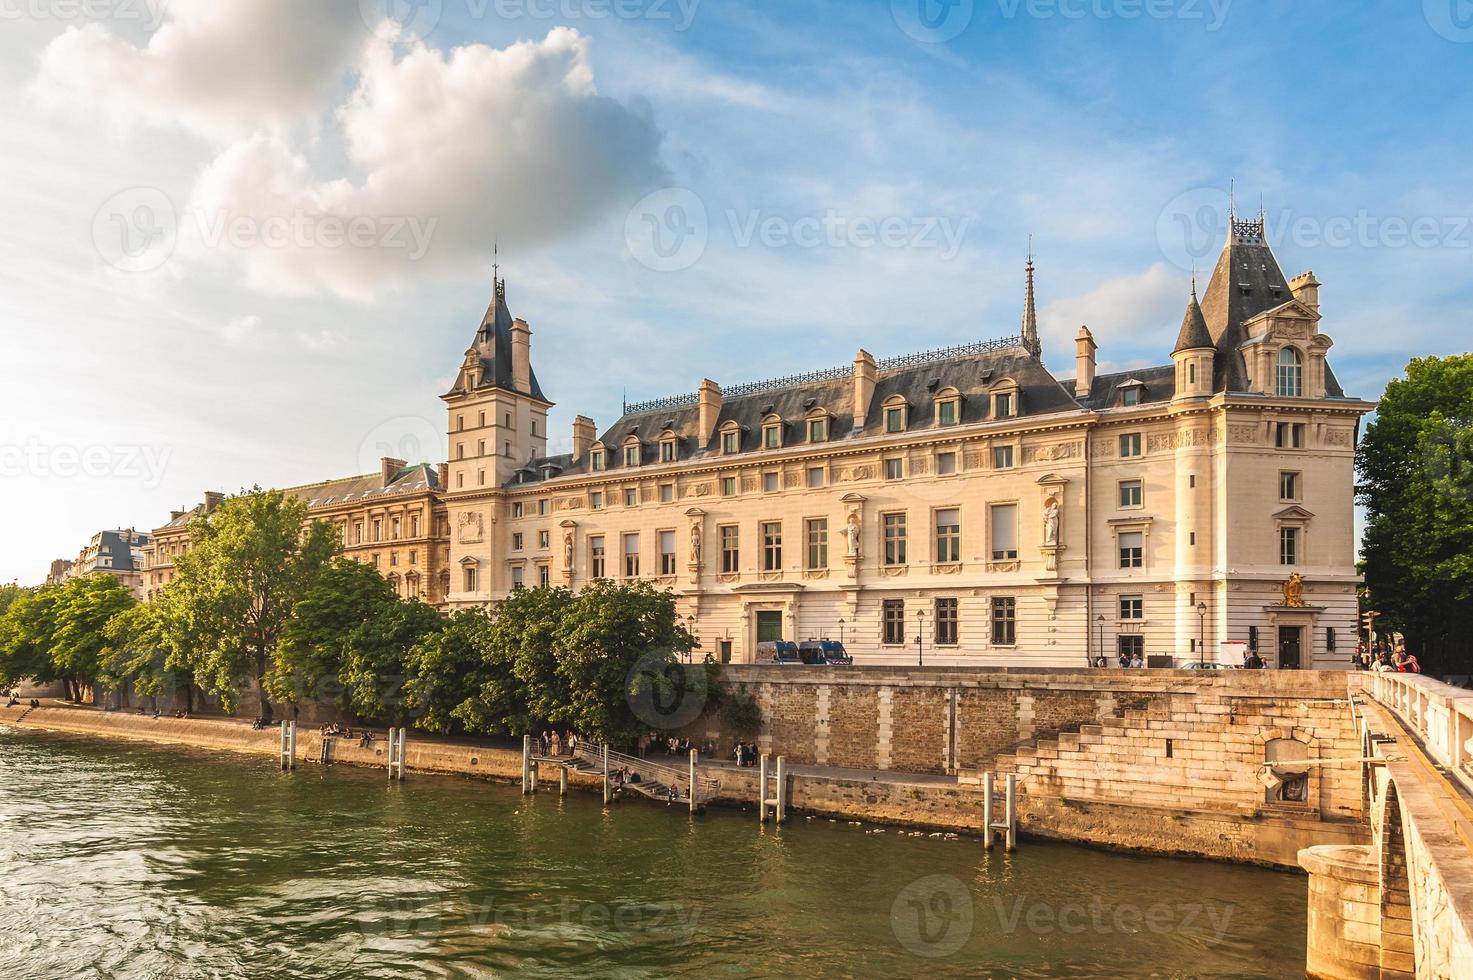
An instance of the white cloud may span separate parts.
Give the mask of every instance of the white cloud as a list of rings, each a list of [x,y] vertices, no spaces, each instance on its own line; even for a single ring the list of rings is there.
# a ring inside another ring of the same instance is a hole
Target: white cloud
[[[343,70],[370,39],[355,2],[284,0],[170,0],[163,23],[143,47],[121,37],[99,22],[68,29],[45,48],[33,91],[46,102],[84,110],[114,126],[125,127],[140,123],[164,126],[179,125],[208,137],[227,138],[266,124],[282,124],[320,112],[324,97],[340,84]]]
[[[1073,342],[1080,325],[1088,325],[1105,357],[1110,343],[1119,345],[1114,352],[1148,349],[1154,359],[1150,363],[1165,363],[1189,299],[1189,280],[1180,271],[1159,261],[1141,272],[1109,279],[1086,293],[1049,302],[1039,310],[1040,331],[1045,343],[1052,349],[1073,353]]]

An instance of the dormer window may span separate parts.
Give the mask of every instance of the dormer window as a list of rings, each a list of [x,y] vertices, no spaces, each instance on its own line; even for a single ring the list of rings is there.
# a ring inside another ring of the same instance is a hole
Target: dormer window
[[[660,441],[660,461],[663,463],[668,463],[676,461],[677,455],[677,441],[673,434],[668,433],[663,435]]]
[[[1280,350],[1277,360],[1277,394],[1281,397],[1301,397],[1303,388],[1303,362],[1299,351],[1293,347],[1285,347]]]
[[[1134,407],[1141,404],[1144,389],[1144,385],[1138,379],[1130,379],[1118,386],[1120,393],[1120,406],[1125,407]]]
[[[950,426],[958,424],[960,420],[960,397],[955,388],[949,387],[941,390],[937,395],[935,402],[936,424],[942,426]]]
[[[897,395],[887,400],[883,410],[884,431],[888,433],[897,433],[906,431],[908,423],[908,407],[903,398]]]
[[[741,435],[740,428],[734,423],[730,423],[721,432],[721,452],[728,455],[740,452]]]
[[[601,472],[607,469],[607,460],[606,451],[602,448],[598,448],[591,451],[591,469],[596,472]]]
[[[774,449],[781,448],[782,442],[782,422],[780,417],[774,416],[769,416],[763,421],[762,432],[762,445],[764,449]]]
[[[641,461],[641,445],[636,439],[625,443],[623,460],[626,467],[636,467],[640,465]]]
[[[1009,380],[1005,380],[996,385],[991,393],[992,405],[992,418],[999,419],[1014,417],[1018,414],[1019,406],[1019,397],[1016,383]]]
[[[819,443],[828,441],[829,429],[829,421],[827,416],[821,415],[807,419],[807,437],[809,443]]]

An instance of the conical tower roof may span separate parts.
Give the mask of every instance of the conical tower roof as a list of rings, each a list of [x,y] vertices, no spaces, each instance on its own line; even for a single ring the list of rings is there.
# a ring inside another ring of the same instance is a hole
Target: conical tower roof
[[[1215,345],[1198,299],[1194,281],[1190,299],[1177,340],[1172,352],[1174,354],[1189,350],[1202,349],[1213,349]]]

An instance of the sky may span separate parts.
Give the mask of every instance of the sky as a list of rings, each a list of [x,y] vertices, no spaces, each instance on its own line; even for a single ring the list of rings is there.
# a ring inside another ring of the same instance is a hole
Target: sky
[[[609,425],[629,401],[847,364],[861,346],[880,357],[1017,333],[1031,235],[1046,361],[1061,379],[1073,376],[1073,333],[1089,324],[1105,371],[1167,362],[1196,269],[1210,271],[1225,235],[1231,189],[1239,213],[1263,212],[1285,274],[1317,273],[1331,362],[1348,393],[1373,400],[1412,357],[1467,351],[1473,296],[1473,7],[1465,0],[829,0],[0,0],[0,464],[0,581],[36,582],[102,527],[154,528],[210,490],[289,486],[377,470],[379,456],[444,460],[445,392],[485,309],[498,262],[513,313],[531,324],[533,366],[552,401],[550,451],[567,451],[574,414]]]

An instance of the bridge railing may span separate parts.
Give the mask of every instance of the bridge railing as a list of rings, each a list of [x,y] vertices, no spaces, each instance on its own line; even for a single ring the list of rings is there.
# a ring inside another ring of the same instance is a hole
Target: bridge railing
[[[1394,713],[1422,739],[1428,754],[1458,780],[1464,789],[1473,794],[1473,692],[1444,683],[1422,675],[1396,672],[1373,672],[1361,675],[1363,691]]]
[[[640,773],[642,778],[654,778],[665,784],[684,789],[699,803],[704,803],[718,795],[721,783],[720,779],[697,775],[695,787],[690,786],[690,776],[687,768],[654,762],[648,759],[609,750],[608,759],[611,768],[622,768],[627,766],[631,771]],[[596,765],[602,765],[604,746],[592,742],[580,742],[576,756]]]

